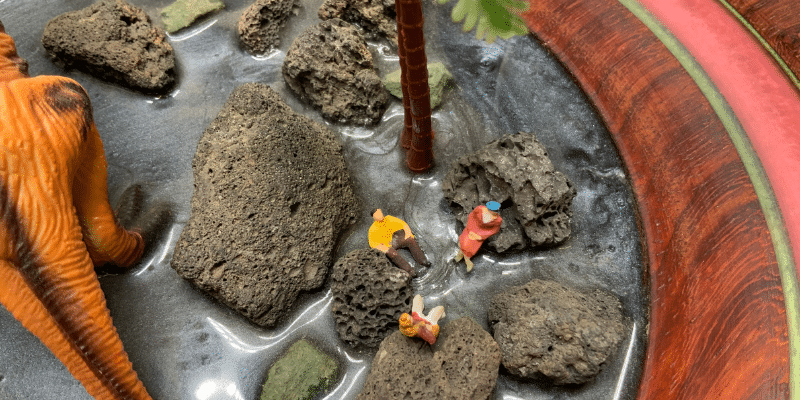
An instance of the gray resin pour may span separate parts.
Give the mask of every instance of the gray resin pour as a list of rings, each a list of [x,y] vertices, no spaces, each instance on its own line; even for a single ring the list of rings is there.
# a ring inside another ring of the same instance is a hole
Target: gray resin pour
[[[397,143],[402,123],[402,105],[393,98],[379,125],[368,127],[329,124],[311,107],[300,103],[282,81],[281,63],[293,39],[306,27],[318,22],[317,11],[322,1],[303,2],[298,14],[288,18],[279,49],[261,57],[251,57],[237,41],[237,22],[250,0],[227,0],[225,9],[170,37],[179,69],[177,89],[163,98],[148,97],[78,72],[62,70],[49,61],[41,44],[42,30],[51,17],[92,4],[90,0],[63,2],[0,0],[0,19],[17,43],[19,53],[29,61],[31,75],[67,75],[85,86],[93,102],[95,119],[106,149],[112,202],[131,183],[144,181],[155,200],[166,199],[176,204],[177,220],[153,255],[125,274],[100,278],[114,321],[135,368],[151,395],[157,399],[256,399],[270,365],[295,341],[305,337],[343,364],[340,379],[326,399],[354,399],[362,387],[374,354],[351,351],[336,336],[329,279],[321,290],[301,296],[285,322],[272,329],[259,328],[191,286],[169,267],[174,245],[189,216],[192,187],[192,160],[200,136],[222,107],[235,86],[248,82],[269,83],[295,111],[326,125],[338,135],[364,211],[337,250],[336,258],[365,245],[372,207],[407,220],[433,265],[412,282],[415,291],[425,297],[426,306],[444,305],[447,315],[442,324],[470,315],[486,330],[490,299],[504,289],[540,277],[578,288],[602,288],[619,296],[632,323],[612,361],[593,382],[572,389],[521,383],[501,373],[494,399],[631,399],[636,395],[644,349],[648,298],[643,283],[642,251],[629,182],[610,137],[583,94],[560,65],[530,35],[492,44],[477,41],[449,19],[453,4],[438,6],[425,2],[428,60],[447,64],[456,82],[434,115],[436,167],[427,174],[412,175],[403,168],[404,155]],[[475,270],[466,276],[463,265],[447,261],[455,254],[459,226],[442,193],[441,183],[452,161],[510,132],[534,132],[556,167],[574,183],[572,237],[556,248],[501,256],[485,251],[475,257]],[[5,309],[0,308],[0,399],[90,400],[84,389],[33,335],[22,328]],[[398,68],[396,54],[383,42],[369,44],[381,76]],[[157,22],[160,9],[172,2],[167,0],[133,0]]]

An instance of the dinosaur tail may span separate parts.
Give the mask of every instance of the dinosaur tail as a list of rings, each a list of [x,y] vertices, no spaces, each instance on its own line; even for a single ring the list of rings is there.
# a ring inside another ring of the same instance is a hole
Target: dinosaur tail
[[[0,292],[0,301],[22,324],[27,329],[37,336],[84,386],[89,394],[99,400],[121,399],[152,400],[137,377],[117,335],[106,306],[104,298],[95,296],[92,315],[102,314],[101,323],[95,320],[73,321],[69,323],[71,329],[76,331],[71,334],[67,334],[59,321],[48,310],[42,302],[29,287],[20,273],[12,264],[6,261],[0,261],[0,280],[5,286]],[[109,360],[114,365],[98,368],[98,364],[107,364]],[[73,338],[78,334],[84,338],[76,343]]]

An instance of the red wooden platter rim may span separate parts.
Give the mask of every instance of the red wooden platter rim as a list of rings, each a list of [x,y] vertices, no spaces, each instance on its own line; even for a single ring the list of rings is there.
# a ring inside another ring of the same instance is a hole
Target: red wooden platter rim
[[[638,399],[762,399],[797,398],[797,268],[795,260],[800,240],[800,148],[800,100],[795,69],[800,65],[800,36],[793,37],[800,29],[798,1],[760,1],[736,0],[722,5],[712,0],[567,0],[534,0],[524,16],[532,33],[563,63],[592,102],[611,133],[629,175],[638,207],[651,301],[648,347]],[[795,10],[787,19],[783,6]]]

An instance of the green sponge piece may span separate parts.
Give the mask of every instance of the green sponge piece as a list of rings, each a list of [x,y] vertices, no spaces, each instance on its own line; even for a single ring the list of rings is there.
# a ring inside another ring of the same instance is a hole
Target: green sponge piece
[[[161,13],[163,22],[165,26],[165,30],[170,33],[173,33],[192,24],[198,18],[209,13],[219,10],[225,7],[224,3],[219,0],[178,0],[163,9]]]
[[[338,364],[334,359],[318,350],[306,340],[304,339],[293,344],[282,358],[275,362],[269,370],[267,379],[264,384],[260,400],[304,400],[314,398],[322,390],[326,390],[333,382],[338,369]]]
[[[428,64],[428,68],[430,93],[431,109],[435,109],[441,102],[444,90],[448,86],[452,79],[452,74],[446,68],[442,62]],[[398,98],[402,99],[402,90],[400,82],[401,70],[399,69],[385,76],[383,83],[386,89],[393,95]]]

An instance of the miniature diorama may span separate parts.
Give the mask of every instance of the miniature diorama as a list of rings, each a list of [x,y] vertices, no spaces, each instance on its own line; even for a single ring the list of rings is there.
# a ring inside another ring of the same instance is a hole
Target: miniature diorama
[[[572,79],[529,33],[519,16],[525,3],[491,4],[470,0],[438,5],[413,0],[381,1],[143,1],[103,0],[83,6],[50,5],[32,21],[0,2],[6,33],[0,33],[3,155],[0,164],[0,237],[10,244],[0,260],[6,287],[0,287],[0,394],[33,398],[47,391],[63,393],[62,399],[258,399],[492,398],[507,396],[549,398],[579,392],[578,398],[633,398],[643,356],[647,310],[642,252],[631,193],[613,143]],[[1,366],[25,352],[47,360],[55,378],[41,382]],[[22,33],[35,21],[40,37]],[[27,56],[34,77],[28,77],[21,56]]]

